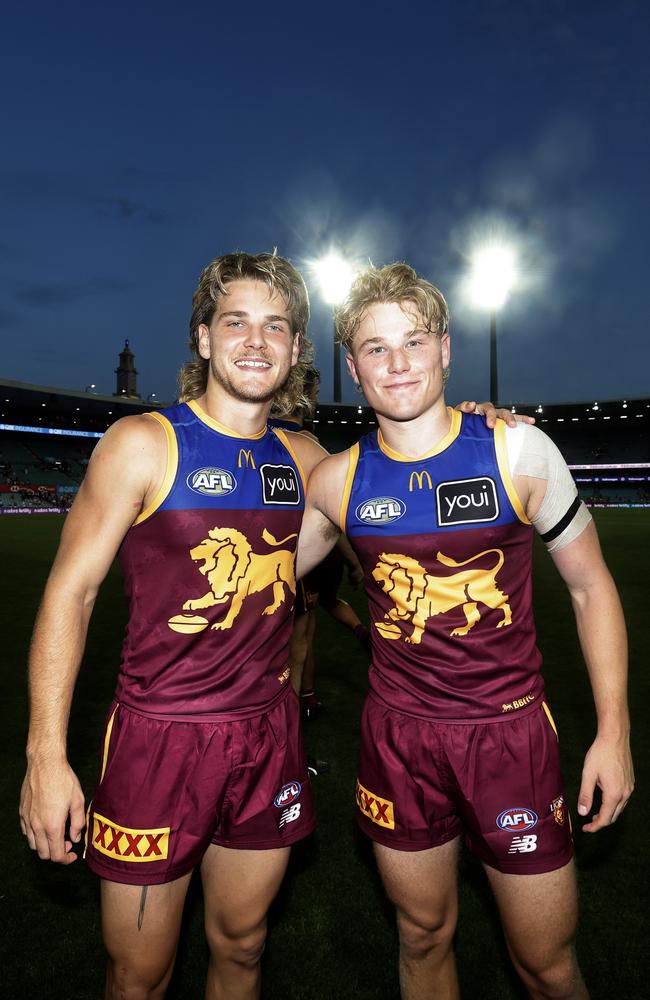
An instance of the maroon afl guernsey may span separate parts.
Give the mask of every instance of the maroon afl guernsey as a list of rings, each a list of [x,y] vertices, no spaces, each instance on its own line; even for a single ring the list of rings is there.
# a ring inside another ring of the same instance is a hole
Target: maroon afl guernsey
[[[392,709],[416,716],[445,720],[490,719],[516,713],[541,700],[543,688],[532,610],[531,558],[533,533],[510,478],[505,443],[505,424],[499,422],[495,431],[488,430],[482,418],[450,411],[451,427],[446,437],[421,458],[410,459],[390,449],[376,431],[352,447],[340,526],[346,532],[364,568],[372,625],[371,691]]]
[[[284,431],[267,429],[252,437],[242,438],[206,415],[194,401],[149,414],[161,423],[167,435],[168,459],[164,483],[151,505],[141,513],[127,534],[119,552],[129,607],[129,617],[115,698],[140,713],[172,718],[256,714],[272,706],[282,695],[288,682],[287,649],[290,637],[296,585],[294,571],[296,545],[304,508],[304,478]]]

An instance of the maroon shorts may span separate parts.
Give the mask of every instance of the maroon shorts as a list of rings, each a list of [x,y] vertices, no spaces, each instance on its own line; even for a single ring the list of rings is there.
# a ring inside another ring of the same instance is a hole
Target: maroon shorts
[[[250,718],[216,722],[170,721],[147,717],[114,702],[106,726],[100,778],[87,814],[86,858],[94,873],[116,882],[141,885],[170,882],[197,867],[210,844],[242,849],[266,849],[286,847],[311,833],[315,825],[313,801],[299,725],[299,701],[291,688],[285,697],[267,712]]]
[[[543,873],[565,866],[573,855],[571,828],[560,768],[557,732],[545,702],[526,714],[488,723],[444,723],[412,717],[393,711],[371,696],[367,699],[362,718],[359,777],[357,785],[358,822],[363,831],[378,843],[402,851],[419,851],[442,845],[464,832],[470,850],[488,865],[504,873]]]

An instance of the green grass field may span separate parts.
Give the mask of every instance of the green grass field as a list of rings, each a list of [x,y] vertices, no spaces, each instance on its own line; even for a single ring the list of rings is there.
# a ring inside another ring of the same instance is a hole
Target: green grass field
[[[309,751],[334,761],[334,771],[315,780],[320,823],[317,833],[294,850],[288,877],[272,910],[264,970],[264,997],[270,1000],[391,1000],[397,996],[395,924],[377,878],[368,844],[357,834],[353,816],[358,720],[366,688],[367,662],[350,634],[319,613],[317,644],[320,696],[327,705],[326,713],[306,729]],[[1,769],[3,886],[0,898],[4,926],[1,997],[26,999],[89,1000],[102,996],[104,958],[99,925],[98,882],[81,861],[66,870],[40,861],[29,851],[18,829],[17,804],[23,774],[27,711],[25,662],[32,622],[61,526],[60,517],[0,518],[0,545],[5,569],[1,606],[4,660],[1,692],[3,744]],[[630,635],[630,695],[638,791],[618,824],[594,837],[575,831],[581,895],[580,960],[593,998],[641,998],[649,995],[646,973],[648,799],[645,793],[648,767],[648,682],[643,625],[649,612],[646,569],[650,562],[650,514],[640,510],[596,511],[603,548],[623,599]],[[536,612],[549,698],[560,731],[567,788],[573,815],[583,755],[594,734],[594,715],[586,672],[581,662],[568,596],[550,560],[540,547],[536,554]],[[119,572],[113,568],[98,600],[71,718],[70,758],[88,795],[97,773],[101,727],[114,685],[125,614]],[[464,855],[457,950],[462,996],[474,1000],[506,1000],[523,995],[510,969],[481,867]],[[169,996],[178,1000],[202,999],[206,954],[203,940],[200,887],[193,885],[188,902],[175,976]],[[362,595],[343,594],[364,614]]]

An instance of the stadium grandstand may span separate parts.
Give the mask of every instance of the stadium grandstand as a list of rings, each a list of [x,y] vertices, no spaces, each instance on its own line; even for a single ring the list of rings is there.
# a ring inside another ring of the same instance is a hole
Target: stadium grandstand
[[[64,511],[69,508],[83,476],[93,448],[108,426],[122,416],[149,411],[163,404],[137,397],[131,357],[126,359],[132,370],[117,369],[117,394],[110,396],[0,380],[0,513],[8,514]],[[555,441],[569,463],[582,498],[591,506],[618,507],[650,507],[650,398],[599,402],[555,404],[515,404],[516,411],[534,415],[539,426]],[[376,426],[373,411],[362,405],[336,404],[319,404],[310,427],[330,451],[340,451]]]

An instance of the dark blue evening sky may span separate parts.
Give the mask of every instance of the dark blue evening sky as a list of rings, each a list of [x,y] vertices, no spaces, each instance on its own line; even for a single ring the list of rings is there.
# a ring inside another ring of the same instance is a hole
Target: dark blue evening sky
[[[136,355],[140,393],[173,398],[176,372],[185,357],[191,298],[199,271],[212,257],[237,248],[258,251],[276,247],[300,266],[335,244],[362,261],[408,260],[446,292],[452,311],[453,373],[448,396],[484,398],[488,390],[487,316],[468,308],[461,285],[473,239],[497,228],[519,240],[523,286],[498,316],[501,398],[531,402],[642,396],[650,391],[647,236],[650,226],[648,110],[648,5],[638,0],[605,3],[562,0],[477,0],[400,4],[72,3],[39,3],[5,8],[0,42],[1,134],[0,330],[4,341],[1,377],[77,389],[94,382],[100,391],[112,393],[118,353],[127,337]],[[317,361],[323,372],[322,400],[331,399],[331,323],[311,281]],[[346,379],[345,399],[359,399]]]

